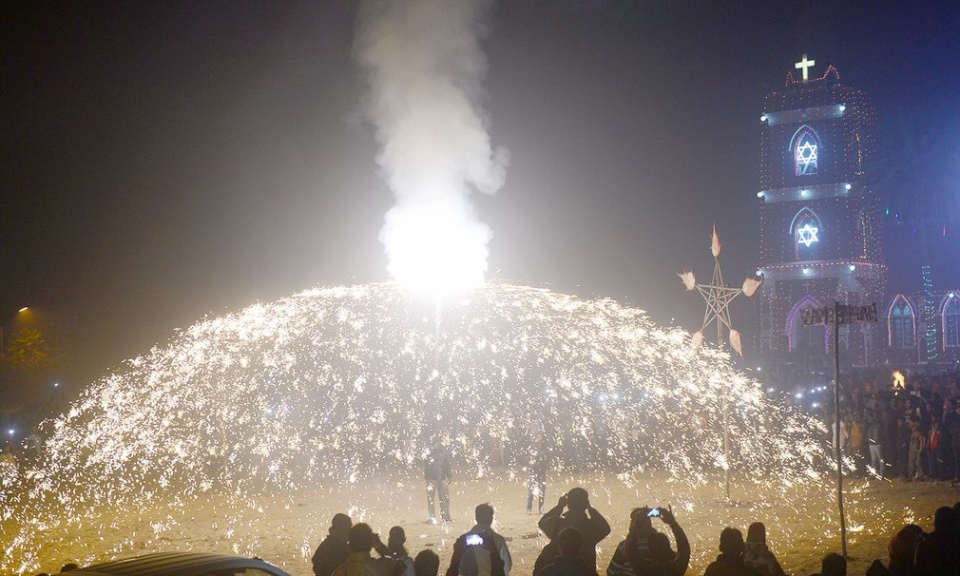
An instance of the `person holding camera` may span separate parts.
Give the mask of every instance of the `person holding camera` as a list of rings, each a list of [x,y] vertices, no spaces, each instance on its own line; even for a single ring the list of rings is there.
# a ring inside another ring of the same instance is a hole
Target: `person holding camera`
[[[508,576],[512,567],[512,559],[504,537],[493,530],[494,509],[488,502],[477,506],[475,510],[476,525],[454,542],[452,559],[445,576]]]
[[[596,570],[596,545],[612,532],[609,523],[597,510],[590,506],[588,492],[580,487],[576,487],[560,498],[557,505],[546,513],[539,521],[538,526],[551,541],[545,548],[537,562],[542,570],[557,555],[558,549],[556,540],[562,528],[571,527],[575,528],[580,532],[582,539],[580,555],[588,567]]]
[[[632,510],[631,523],[626,539],[619,544],[607,569],[607,576],[682,576],[689,566],[691,551],[689,541],[672,512],[672,507],[658,508],[643,507]],[[670,527],[677,545],[677,551],[672,550],[669,539],[666,535],[653,528],[652,518],[659,518]]]

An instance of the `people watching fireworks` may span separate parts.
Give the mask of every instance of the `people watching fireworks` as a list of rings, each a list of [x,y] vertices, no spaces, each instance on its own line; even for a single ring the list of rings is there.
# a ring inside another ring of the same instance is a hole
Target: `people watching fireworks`
[[[460,536],[454,543],[453,554],[446,576],[487,576],[501,574],[508,576],[512,567],[512,559],[504,537],[493,530],[494,508],[488,503],[482,503],[475,508],[475,516],[476,524],[466,533]]]
[[[313,571],[315,576],[331,576],[335,569],[345,562],[350,554],[350,548],[348,544],[348,538],[352,525],[352,519],[345,514],[337,513],[332,519],[328,534],[318,547],[312,558]]]
[[[383,557],[391,559],[399,565],[397,571],[399,576],[415,576],[415,571],[414,560],[409,556],[405,546],[406,538],[404,529],[399,526],[394,526],[389,530],[388,542],[385,547],[381,542],[378,546],[375,539],[375,547],[378,553]]]
[[[887,479],[898,478],[914,480],[946,480],[960,482],[960,427],[957,400],[960,396],[960,370],[936,373],[919,373],[906,376],[903,386],[877,386],[885,377],[876,375],[877,369],[860,369],[846,375],[842,388],[842,420],[839,440],[844,456],[852,457],[857,473],[862,475],[864,462],[869,465],[869,472]],[[818,403],[828,431],[827,441],[832,445],[838,435],[833,423],[835,410],[831,399]]]
[[[955,482],[960,482],[960,405],[954,400],[948,400],[945,404],[942,429],[946,432],[945,437],[949,437],[949,444],[944,441],[944,446],[950,454],[950,465],[947,469],[949,474],[945,475],[950,478]]]
[[[632,510],[630,525],[626,539],[619,543],[607,568],[607,576],[682,576],[688,569],[691,551],[688,539],[672,513],[672,508],[657,508],[643,507]],[[677,545],[677,551],[673,551],[668,537],[654,528],[651,520],[657,516],[670,527]]]
[[[596,570],[596,545],[610,534],[611,528],[606,519],[595,509],[590,505],[588,492],[580,487],[575,487],[560,498],[557,505],[546,513],[539,521],[538,526],[553,544],[562,528],[571,527],[577,528],[580,532],[582,537],[580,556],[588,566]],[[543,560],[547,562],[558,552],[555,544],[552,555]],[[542,564],[539,557],[537,563]]]
[[[720,535],[719,549],[721,553],[716,560],[710,563],[703,576],[759,576],[758,572],[744,563],[743,554],[745,547],[742,533],[737,529],[728,527],[723,529]]]
[[[867,439],[870,457],[870,464],[873,474],[881,478],[885,476],[885,466],[883,458],[883,430],[879,407],[874,404],[873,408],[869,413],[867,417]]]
[[[785,576],[784,571],[775,556],[766,545],[766,529],[764,524],[760,522],[754,522],[748,528],[743,557],[745,564],[753,568],[763,576]]]
[[[350,554],[345,562],[333,571],[332,576],[395,576],[397,563],[389,557],[373,558],[370,553],[379,539],[367,523],[358,523],[350,528],[348,539]]]
[[[847,566],[846,559],[838,553],[829,553],[821,560],[821,573],[813,576],[846,576],[847,572]]]
[[[418,553],[414,560],[414,566],[415,576],[438,576],[440,563],[439,556],[431,550],[425,549]]]
[[[934,576],[960,573],[960,517],[954,509],[949,507],[940,507],[934,514],[934,531],[919,538],[914,549],[913,565],[908,564],[915,574],[921,574]],[[891,555],[891,565],[893,564]]]
[[[540,571],[540,576],[598,576],[596,570],[587,565],[580,555],[580,550],[582,546],[582,535],[576,528],[568,527],[561,530],[557,538],[557,546],[559,553],[554,557],[552,562]]]

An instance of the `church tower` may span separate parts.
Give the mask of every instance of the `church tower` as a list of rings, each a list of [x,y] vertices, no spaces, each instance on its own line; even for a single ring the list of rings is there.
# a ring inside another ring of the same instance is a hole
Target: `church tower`
[[[810,78],[810,69],[816,64],[805,55],[795,66],[800,78],[788,71],[784,89],[767,94],[761,119],[760,208],[760,268],[765,281],[759,293],[759,351],[764,364],[792,363],[813,370],[828,366],[833,352],[832,327],[804,327],[799,315],[802,309],[832,305],[836,302],[861,305],[884,302],[886,272],[881,245],[882,215],[878,196],[871,188],[871,164],[877,117],[865,93],[841,83],[839,71],[830,65],[819,78]],[[840,327],[841,355],[845,361],[860,365],[880,362],[884,355],[884,341],[876,325],[862,324]]]

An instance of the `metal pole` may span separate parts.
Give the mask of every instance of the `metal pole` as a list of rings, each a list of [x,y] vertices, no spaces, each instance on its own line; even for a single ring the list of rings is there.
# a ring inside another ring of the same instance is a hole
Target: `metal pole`
[[[728,387],[724,386],[722,401],[723,423],[723,437],[725,465],[724,471],[725,481],[725,491],[727,500],[730,501],[730,468],[729,445],[728,403]],[[722,349],[722,327],[719,315],[716,320],[718,332],[718,346]]]
[[[841,427],[840,420],[841,415],[840,372],[839,339],[839,328],[840,302],[835,302],[833,327],[834,333],[835,379],[835,445],[835,450],[837,469],[837,493],[840,521],[842,552],[843,557],[847,558],[847,547],[845,517],[844,511],[842,461],[840,434]]]

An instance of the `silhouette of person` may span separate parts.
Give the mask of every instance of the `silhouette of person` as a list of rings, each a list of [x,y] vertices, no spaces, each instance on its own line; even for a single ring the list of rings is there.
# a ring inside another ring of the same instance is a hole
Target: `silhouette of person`
[[[449,486],[452,475],[450,456],[446,446],[434,436],[431,449],[425,459],[424,473],[427,486],[428,508],[428,517],[427,522],[432,524],[437,522],[436,509],[436,500],[439,499],[440,517],[442,521],[450,521],[449,502]]]
[[[546,489],[546,477],[551,455],[549,448],[543,435],[538,434],[534,443],[530,448],[529,459],[529,469],[528,496],[526,510],[528,514],[532,512],[532,506],[535,496],[538,500],[538,513],[542,515]]]
[[[580,551],[580,556],[591,569],[596,570],[596,545],[609,535],[611,530],[609,523],[599,512],[590,505],[588,492],[580,487],[575,487],[560,498],[557,505],[546,513],[539,521],[538,526],[551,541],[553,548],[547,556],[542,552],[537,562],[543,570],[557,553],[558,546],[554,542],[562,529],[568,527],[576,528],[581,534],[582,540]]]
[[[934,517],[934,531],[928,534],[916,544],[916,563],[920,573],[933,575],[940,574],[948,574],[950,569],[960,570],[960,519],[954,509],[949,507],[941,507],[936,510]]]
[[[847,564],[845,558],[839,554],[835,553],[829,553],[822,559],[821,566],[821,573],[813,576],[846,576],[847,572]]]
[[[351,518],[345,514],[337,513],[332,519],[327,537],[323,540],[316,550],[312,558],[313,572],[315,576],[328,576],[348,558],[350,551],[348,544],[348,537],[352,524]]]
[[[891,540],[888,546],[889,558],[889,569],[892,574],[901,575],[908,574],[913,575],[916,571],[916,562],[919,542],[924,538],[924,533],[921,527],[915,524],[908,524],[901,529]]]
[[[755,522],[748,527],[748,532],[743,556],[744,563],[758,571],[763,576],[785,576],[784,571],[775,556],[768,548],[766,544],[766,534],[765,525],[759,522]]]
[[[607,576],[682,576],[688,569],[691,551],[689,541],[672,513],[672,509],[642,507],[633,510],[631,514],[631,522],[627,537],[618,545],[607,569]],[[653,528],[651,520],[657,516],[670,527],[677,544],[677,552],[671,549],[669,538]]]
[[[597,571],[586,564],[580,555],[580,549],[582,545],[582,535],[576,528],[568,527],[562,529],[557,537],[557,547],[560,553],[554,557],[553,561],[540,572],[540,576],[597,576]]]
[[[743,555],[745,546],[742,533],[735,528],[727,527],[722,530],[720,537],[720,543],[719,547],[721,554],[706,569],[703,576],[759,576],[759,572],[744,564]]]
[[[398,576],[415,576],[415,570],[414,561],[409,555],[404,545],[406,541],[405,530],[399,526],[394,526],[389,530],[388,543],[384,546],[376,537],[374,544],[377,551],[383,557],[389,558],[393,560],[399,565]]]
[[[438,576],[440,563],[439,556],[431,550],[425,549],[418,553],[414,560],[414,566],[415,576]]]
[[[332,576],[395,576],[397,563],[389,557],[373,558],[371,552],[378,538],[367,523],[358,523],[350,528],[348,539],[350,554],[345,562],[333,571]]]
[[[494,510],[490,503],[479,504],[475,509],[476,524],[466,533],[462,535],[455,541],[451,563],[447,571],[446,576],[498,576],[508,576],[512,566],[512,559],[504,537],[493,530]]]

